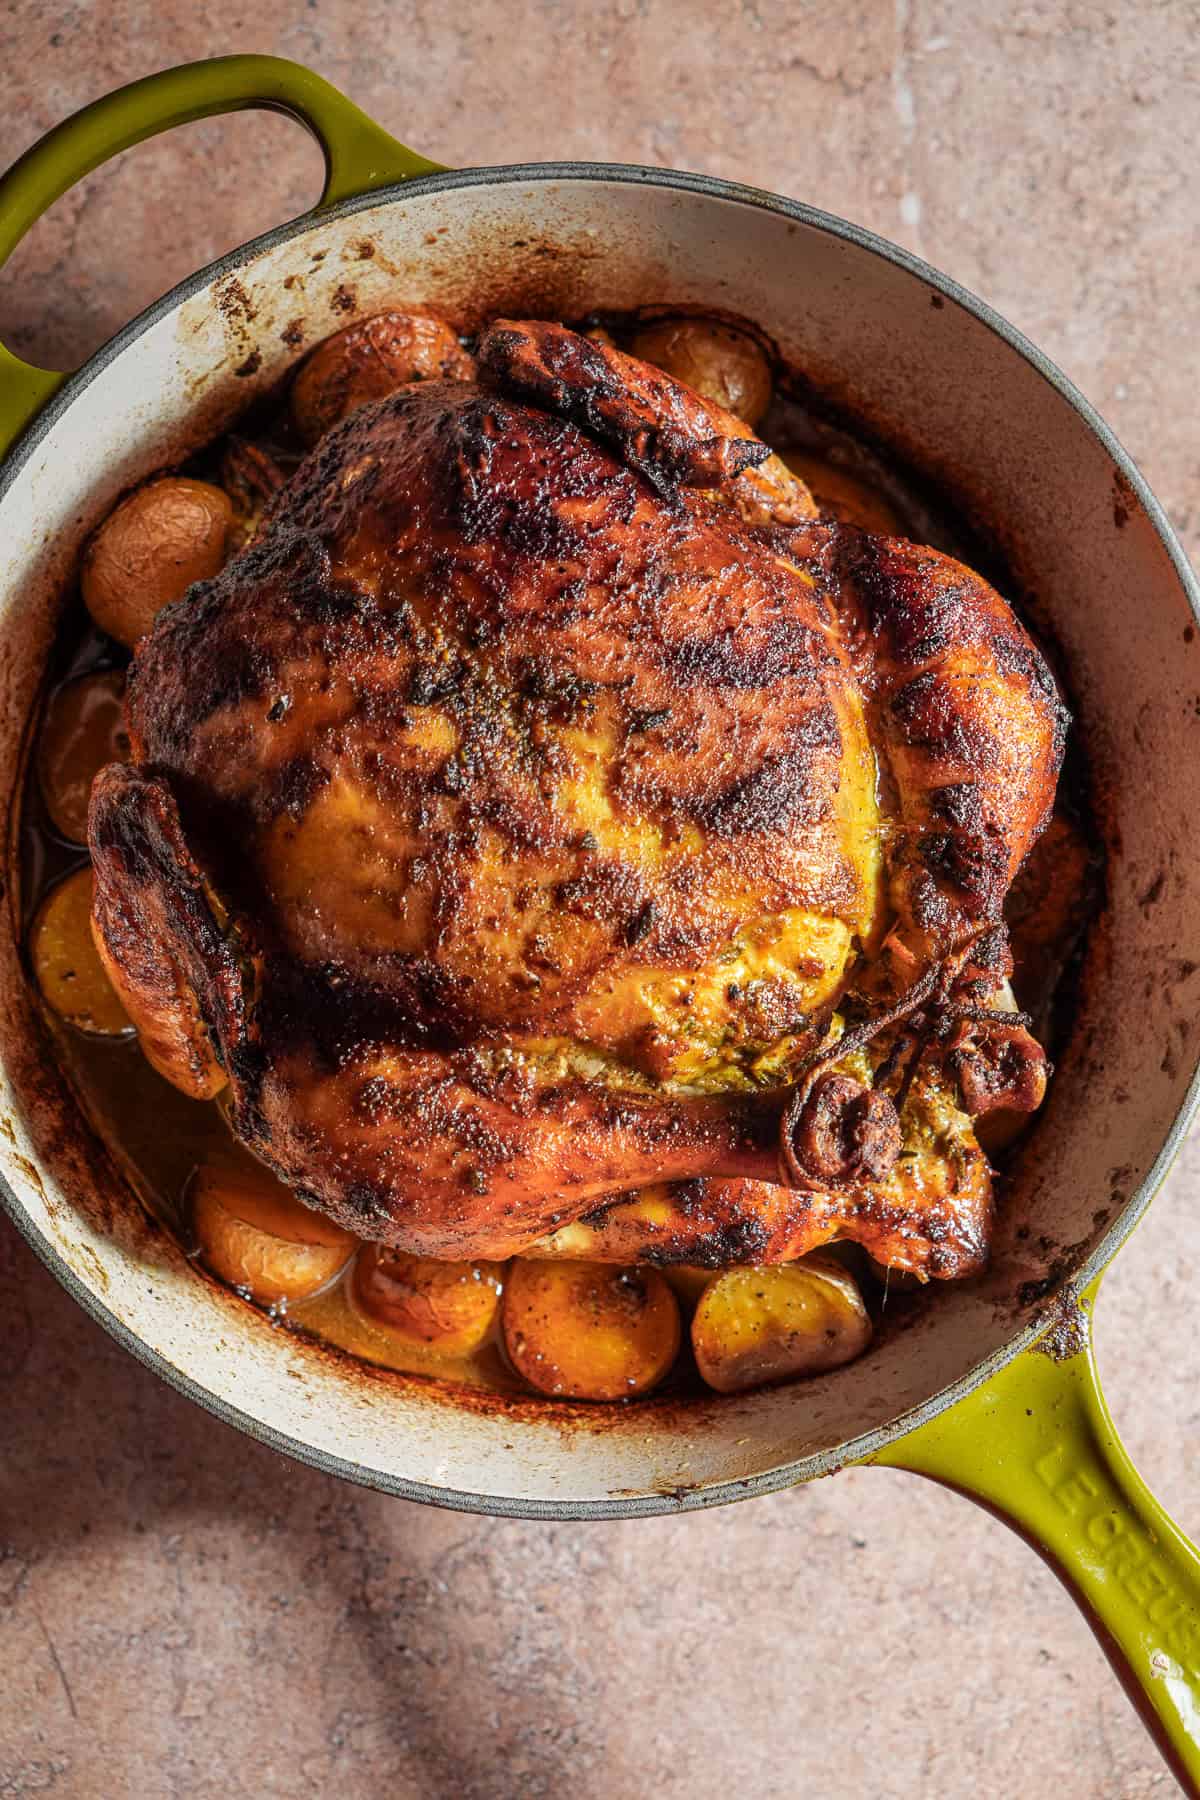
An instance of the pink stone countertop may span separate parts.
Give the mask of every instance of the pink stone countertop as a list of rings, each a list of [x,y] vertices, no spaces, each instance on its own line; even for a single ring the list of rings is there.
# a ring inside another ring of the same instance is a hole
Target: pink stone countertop
[[[239,1796],[635,1800],[646,1794],[901,1800],[946,1796],[1127,1800],[1175,1791],[1082,1621],[1039,1560],[996,1523],[954,1496],[902,1475],[858,1470],[806,1490],[696,1517],[586,1526],[514,1523],[441,1514],[359,1491],[280,1459],[198,1411],[127,1357],[65,1297],[7,1226],[0,1233],[0,1794],[234,1800]],[[996,6],[986,1],[770,5],[770,0],[447,6],[364,0],[52,3],[0,4],[0,165],[79,104],[173,61],[238,49],[273,51],[313,64],[400,136],[450,164],[558,157],[623,159],[733,176],[815,202],[910,246],[984,296],[1051,353],[1116,427],[1194,550],[1200,536],[1195,156],[1200,126],[1200,15],[1190,0]],[[0,279],[0,331],[14,349],[66,366],[191,268],[304,205],[319,183],[317,153],[286,120],[249,116],[191,127],[100,172],[57,206]],[[1200,1354],[1193,1337],[1200,1256],[1200,1146],[1195,1140],[1104,1289],[1099,1336],[1110,1401],[1136,1460],[1192,1536],[1200,1535]]]

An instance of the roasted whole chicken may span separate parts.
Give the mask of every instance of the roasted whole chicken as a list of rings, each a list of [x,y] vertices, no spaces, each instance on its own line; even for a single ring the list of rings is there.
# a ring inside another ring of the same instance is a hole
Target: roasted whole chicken
[[[159,616],[130,669],[127,721],[133,759],[101,770],[90,808],[96,944],[153,1064],[188,1094],[222,1097],[237,1136],[304,1199],[353,1232],[429,1257],[498,1257],[557,1249],[625,1263],[787,1262],[834,1238],[859,1239],[880,1262],[936,1277],[969,1274],[987,1255],[992,1176],[974,1122],[1039,1104],[1048,1065],[1011,997],[1003,905],[1011,881],[1050,814],[1068,720],[1046,663],[1003,599],[971,570],[934,550],[818,517],[807,488],[742,422],[657,368],[555,324],[499,321],[437,376],[357,407],[267,500],[246,549]]]

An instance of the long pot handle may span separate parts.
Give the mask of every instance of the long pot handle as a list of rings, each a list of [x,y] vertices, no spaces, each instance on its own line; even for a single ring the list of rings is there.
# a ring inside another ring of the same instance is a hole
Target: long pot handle
[[[930,1477],[975,1499],[1008,1523],[1038,1550],[1073,1593],[1135,1705],[1157,1740],[1187,1794],[1200,1797],[1200,1556],[1144,1485],[1118,1438],[1101,1390],[1093,1353],[1091,1321],[1098,1279],[1055,1328],[956,1405],[920,1426],[869,1460]]]
[[[38,218],[77,181],[111,157],[169,128],[206,117],[252,108],[280,111],[302,123],[315,136],[325,156],[326,178],[317,212],[349,197],[444,167],[401,145],[326,80],[302,65],[271,56],[238,55],[187,64],[159,72],[123,87],[82,109],[42,137],[0,179],[0,269]],[[69,376],[24,363],[0,345],[0,452],[2,456]]]

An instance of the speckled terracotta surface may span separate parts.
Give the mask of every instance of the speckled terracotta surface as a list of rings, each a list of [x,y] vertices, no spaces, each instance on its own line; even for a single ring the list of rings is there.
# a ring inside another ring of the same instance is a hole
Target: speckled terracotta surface
[[[872,1470],[723,1513],[613,1525],[512,1524],[433,1513],[343,1487],[250,1444],[170,1392],[89,1324],[6,1227],[0,1232],[0,1793],[92,1796],[463,1796],[807,1795],[889,1800],[938,1794],[1134,1800],[1173,1788],[1084,1625],[1037,1558],[980,1511],[914,1479]],[[1195,551],[1200,534],[1194,406],[1200,350],[1194,329],[1194,146],[1200,119],[1200,16],[1183,0],[1104,5],[715,5],[626,0],[602,7],[478,5],[455,24],[440,5],[212,3],[206,9],[14,4],[0,11],[0,164],[71,109],[124,80],[189,56],[266,49],[311,62],[407,141],[450,163],[593,155],[698,169],[794,193],[906,242],[992,301],[1059,361],[1118,429]],[[66,366],[197,263],[305,205],[320,183],[317,152],[284,120],[249,117],[190,128],[101,172],[54,209],[0,278],[0,333],[20,353]],[[1195,1142],[1105,1286],[1098,1333],[1110,1401],[1135,1458],[1187,1531],[1200,1536],[1193,1280],[1200,1262],[1200,1148]]]

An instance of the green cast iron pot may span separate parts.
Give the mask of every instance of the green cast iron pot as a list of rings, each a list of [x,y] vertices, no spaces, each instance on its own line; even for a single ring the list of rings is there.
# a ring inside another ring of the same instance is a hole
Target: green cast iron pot
[[[557,1518],[618,1517],[703,1506],[779,1489],[859,1461],[921,1472],[977,1498],[1030,1539],[1075,1592],[1190,1793],[1200,1793],[1200,1599],[1196,1553],[1158,1507],[1122,1451],[1097,1384],[1090,1325],[1101,1272],[1151,1201],[1196,1105],[1200,865],[1188,840],[1200,796],[1198,589],[1158,504],[1112,435],[1056,368],[981,302],[895,246],[808,207],[726,182],[625,166],[554,164],[450,172],[402,147],[312,72],[268,57],[231,57],[163,72],[97,102],[42,139],[0,182],[0,264],[46,207],[101,161],[169,126],[242,107],[274,107],[303,122],[325,148],[328,182],[317,208],[181,284],[72,375],[34,369],[0,348],[0,777],[10,801],[0,961],[0,1170],[5,1204],[20,1230],[84,1307],[145,1362],[222,1417],[304,1461],[400,1495],[478,1511]],[[1037,621],[1060,646],[1103,813],[1109,860],[1109,899],[1089,954],[1078,1024],[1007,1200],[988,1277],[939,1290],[915,1323],[889,1330],[858,1365],[759,1394],[590,1411],[523,1402],[482,1407],[437,1386],[357,1366],[282,1331],[200,1276],[146,1214],[88,1126],[50,1053],[21,969],[13,824],[33,711],[78,545],[124,487],[206,442],[283,374],[304,342],[395,300],[433,302],[467,329],[499,311],[556,316],[659,302],[737,310],[769,330],[785,356],[996,533]]]

